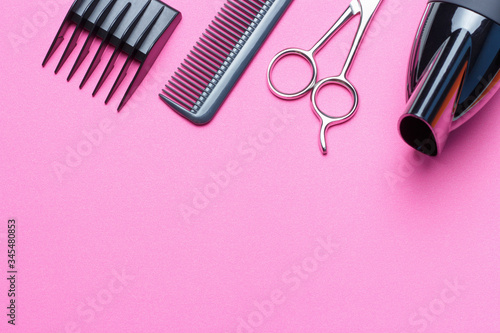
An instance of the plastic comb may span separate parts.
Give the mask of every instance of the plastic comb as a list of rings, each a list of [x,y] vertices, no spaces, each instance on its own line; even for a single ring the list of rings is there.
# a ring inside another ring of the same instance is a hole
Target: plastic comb
[[[66,33],[71,25],[76,25],[55,71],[57,74],[76,46],[80,36],[84,30],[88,31],[88,35],[67,79],[69,82],[88,54],[93,42],[98,37],[101,43],[80,85],[81,90],[98,65],[106,48],[111,44],[115,48],[109,61],[94,91],[93,96],[97,93],[113,69],[118,56],[122,52],[127,54],[127,58],[105,102],[107,104],[125,77],[130,66],[134,60],[140,63],[139,67],[132,81],[118,107],[120,111],[136,90],[147,74],[166,43],[181,20],[181,13],[158,0],[76,0],[68,12],[43,62],[44,67],[62,42]]]
[[[160,96],[166,104],[178,113],[197,125],[202,125],[211,121],[244,71],[266,39],[269,34],[290,4],[293,0],[228,0],[191,51],[168,83]]]

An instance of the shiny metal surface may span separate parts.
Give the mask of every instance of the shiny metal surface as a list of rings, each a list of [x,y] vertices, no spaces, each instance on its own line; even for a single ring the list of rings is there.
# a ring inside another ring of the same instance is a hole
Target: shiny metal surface
[[[269,66],[267,76],[269,86],[274,95],[282,99],[291,100],[302,97],[312,91],[311,97],[313,110],[321,121],[320,144],[323,154],[327,154],[326,131],[332,126],[341,124],[349,120],[355,115],[359,103],[359,96],[354,86],[348,81],[347,76],[356,55],[358,49],[369,25],[376,11],[382,0],[353,0],[350,4],[348,8],[324,36],[309,50],[294,48],[283,50],[274,57]],[[315,58],[315,56],[349,20],[360,13],[360,21],[358,29],[348,56],[341,72],[339,75],[323,79],[318,82],[318,67]],[[278,90],[274,84],[272,78],[273,71],[277,63],[284,58],[291,55],[303,57],[312,66],[313,74],[309,84],[303,89],[297,92],[287,93]],[[320,90],[327,85],[339,85],[351,92],[354,102],[350,111],[342,117],[333,117],[329,116],[320,109],[317,102],[317,97]]]
[[[477,113],[489,100],[499,88],[500,72],[500,25],[491,20],[468,9],[447,3],[431,2],[427,8],[416,36],[409,66],[407,92],[408,104],[406,113],[400,120],[399,127],[402,138],[412,147],[430,156],[436,156],[442,151],[450,132],[456,129]]]

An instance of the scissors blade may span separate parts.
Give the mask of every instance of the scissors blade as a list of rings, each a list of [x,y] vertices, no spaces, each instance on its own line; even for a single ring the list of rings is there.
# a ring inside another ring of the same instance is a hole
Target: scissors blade
[[[358,2],[360,7],[360,11],[365,21],[368,22],[370,21],[380,5],[383,0],[354,0],[353,3]]]

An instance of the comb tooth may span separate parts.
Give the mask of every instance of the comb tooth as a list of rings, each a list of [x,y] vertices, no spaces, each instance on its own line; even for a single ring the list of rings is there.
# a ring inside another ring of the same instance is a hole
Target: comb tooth
[[[248,18],[252,21],[255,17],[255,14],[250,11],[246,8],[241,5],[240,3],[236,3],[236,2],[232,0],[228,0],[228,2],[231,6],[237,10],[238,10],[241,15],[245,14],[247,18]]]
[[[111,37],[121,23],[126,14],[131,7],[131,3],[129,1],[120,12],[111,25],[108,33],[103,39],[96,54],[95,55],[84,77],[80,85],[81,90],[85,84],[92,74],[100,62],[103,54],[106,48]]]
[[[107,45],[107,43],[103,40],[100,45],[97,52],[92,61],[86,73],[85,74],[79,87],[81,90],[87,81],[93,73],[96,68],[100,62]]]
[[[180,114],[193,112],[191,107],[184,106],[183,103],[179,103],[175,100],[171,98],[169,93],[165,90],[162,92],[166,95],[160,94],[160,98],[168,105],[177,112],[181,113]]]
[[[231,19],[221,12],[217,18],[216,16],[216,20],[218,20],[228,28],[235,32],[238,39],[239,40],[242,34],[245,32],[246,28],[241,25],[237,22]]]
[[[201,71],[199,67],[194,64],[186,57],[181,65],[183,67],[191,73],[196,77],[197,77],[204,87],[208,86],[210,79]]]
[[[219,13],[218,19],[222,22],[229,28],[230,28],[234,31],[235,31],[238,36],[238,41],[245,32],[247,28],[247,27],[232,19],[232,18],[221,12],[222,13]]]
[[[185,102],[191,107],[193,107],[196,103],[197,99],[193,99],[192,97],[188,95],[178,86],[174,84],[170,81],[167,82],[170,84],[165,85],[165,89],[173,93],[178,97]]]
[[[195,82],[200,85],[200,86],[203,90],[206,88],[207,84],[200,79],[193,73],[190,71],[188,67],[183,64],[181,65],[186,68],[186,70],[182,68],[179,67],[179,71],[190,78]]]
[[[166,98],[179,105],[183,108],[185,108],[188,110],[192,110],[192,106],[177,96],[172,93],[171,91],[164,89],[162,90]]]
[[[105,104],[109,104],[108,103],[120,85],[127,74],[129,68],[132,62],[133,58],[129,56],[125,62],[123,66],[108,95],[105,101]]]
[[[202,53],[201,54],[197,47],[193,47],[193,49],[189,53],[196,59],[202,63],[206,65],[205,69],[210,72],[210,76],[212,79],[215,74],[216,74],[219,69],[220,65],[218,65],[211,61],[211,59],[207,57]]]
[[[117,59],[120,52],[118,48],[114,50],[112,55],[106,66],[104,71],[99,80],[92,94],[93,98],[95,96],[102,86],[111,72]]]
[[[165,87],[168,89],[163,89],[163,92],[173,99],[175,101],[179,103],[190,110],[192,109],[193,105],[191,105],[186,101],[175,93],[175,91],[168,87]]]
[[[238,21],[246,26],[252,21],[249,18],[242,14],[240,10],[236,9],[235,9],[233,5],[229,3],[225,3],[221,9],[221,10],[229,16]]]
[[[227,57],[228,56],[224,56],[216,50],[211,47],[214,47],[209,45],[211,44],[207,44],[207,41],[202,38],[201,38],[199,42],[197,42],[197,45],[201,48],[202,48],[201,52],[208,53],[207,56],[214,59],[212,60],[217,63],[219,66],[224,62]]]
[[[142,8],[136,16],[132,22],[127,28],[120,39],[120,43],[115,49],[100,79],[99,80],[97,85],[92,94],[94,97],[102,86],[111,72],[117,59],[120,52],[121,52],[124,45],[137,25],[139,21],[145,12],[147,8],[150,4],[152,0],[149,0]]]
[[[171,108],[180,114],[186,114],[192,112],[190,108],[187,108],[183,106],[168,98],[167,96],[160,94],[160,98]]]
[[[76,46],[79,38],[84,28],[83,27],[84,22],[87,20],[94,10],[100,0],[93,0],[85,9],[82,15],[82,17],[77,24],[74,31],[62,56],[55,70],[56,75],[65,63],[65,62]]]
[[[186,82],[174,75],[172,78],[172,80],[178,82],[176,83],[181,85],[191,93],[190,95],[197,98],[199,98],[195,96],[201,96],[199,95],[203,92],[197,90],[191,85],[187,84]]]
[[[258,13],[259,12],[261,8],[259,7],[262,7],[257,5],[251,1],[240,1],[243,2],[249,6],[251,6],[256,13]]]
[[[192,77],[190,74],[180,67],[179,66],[177,70],[175,73],[176,76],[187,84],[193,87],[193,89],[198,90],[201,92],[199,93],[203,92],[207,85],[199,83],[202,82],[195,79],[197,78]]]
[[[122,111],[121,110],[129,100],[132,96],[148,73],[149,70],[147,65],[146,67],[143,62],[141,64],[125,93],[117,109],[118,112]]]
[[[118,112],[122,111],[121,110],[124,106],[129,100],[147,75],[149,71],[150,67],[150,65],[146,63],[141,63],[138,70],[133,78],[131,83],[127,89],[118,107]]]
[[[204,69],[209,73],[210,73],[210,81],[219,69],[220,66],[217,65],[212,62],[197,51],[196,48],[192,48],[194,49],[190,51],[190,53],[187,57],[194,61],[197,60],[197,62],[196,62],[199,66],[203,66]]]
[[[148,66],[143,63],[141,63],[138,70],[135,75],[131,83],[127,89],[118,107],[118,112],[122,111],[121,110],[124,106],[129,100],[137,89],[146,76],[148,74],[149,70]]]
[[[62,24],[58,32],[49,49],[46,55],[42,64],[43,67],[45,67],[48,61],[52,56],[53,54],[64,40],[64,36],[70,25],[69,21],[65,20]]]
[[[217,17],[216,20],[211,21],[213,22],[213,24],[218,28],[215,28],[211,27],[216,30],[222,34],[224,34],[224,36],[232,41],[233,41],[234,44],[237,44],[239,40],[240,36],[233,31],[232,31],[217,21],[223,22],[220,20],[221,19]]]
[[[208,41],[203,38],[197,43],[205,52],[206,52],[210,53],[217,61],[219,68],[226,61],[230,52],[223,52],[223,50],[219,49],[214,45]]]
[[[233,46],[234,45],[238,44],[240,36],[239,36],[235,33],[214,20],[215,21],[212,21],[214,24],[218,29],[214,28],[212,28],[216,30],[227,39],[228,39],[233,42]]]
[[[203,65],[201,68],[199,65],[193,64],[192,60],[193,61],[192,57],[189,54],[185,60],[185,63],[189,66],[192,71],[196,73],[202,74],[203,76],[200,75],[200,77],[202,77],[206,79],[208,86],[208,84],[212,78],[212,76],[211,74],[206,72],[203,68]],[[197,63],[196,60],[194,62]]]
[[[45,67],[45,66],[54,53],[60,45],[64,39],[64,36],[68,29],[71,24],[71,15],[70,15],[73,9],[74,9],[78,2],[78,0],[75,0],[72,5],[59,29],[43,61],[42,66]]]
[[[182,93],[184,97],[185,98],[194,105],[197,102],[198,98],[196,95],[194,95],[188,90],[176,83],[171,80],[169,80],[168,83],[169,83],[171,87],[170,88],[174,87],[178,93]]]
[[[253,13],[254,18],[257,14],[258,14],[259,10],[257,10],[253,7],[249,5],[246,1],[240,0],[236,0],[238,4],[239,4],[243,7],[247,8],[249,12]]]
[[[214,38],[216,37],[213,37],[205,33],[203,33],[203,36],[210,41],[206,41],[204,42],[208,45],[211,45],[212,48],[214,48],[214,44],[223,49],[227,52],[225,55],[229,54],[232,50],[225,45],[219,41]]]
[[[210,81],[212,79],[215,72],[215,69],[208,66],[209,64],[201,57],[192,51],[189,52],[191,53],[187,55],[187,59],[188,58],[195,63],[196,63],[199,70],[204,70],[205,73],[209,78]]]
[[[204,47],[202,49],[201,45],[203,45],[199,42],[197,42],[195,43],[201,47],[195,46],[193,47],[198,53],[203,55],[208,60],[210,60],[210,63],[214,65],[215,66],[215,70],[217,71],[222,63],[223,62],[210,53],[206,51]]]
[[[131,64],[135,56],[156,23],[158,19],[164,10],[163,6],[157,13],[142,33],[140,37],[135,44],[133,49],[134,51],[130,53],[112,88],[105,101],[105,104],[107,104],[123,80],[126,75]]]
[[[214,36],[218,37],[218,39],[225,42],[231,49],[232,50],[237,44],[239,40],[237,40],[229,34],[227,33],[218,26],[214,27],[213,25],[209,25],[210,31]]]
[[[177,81],[182,83],[185,87],[189,89],[194,93],[199,96],[204,90],[204,88],[197,85],[183,76],[176,72],[172,78]]]
[[[226,45],[231,50],[227,53],[229,53],[232,51],[236,44],[236,42],[231,43],[231,39],[228,38],[218,30],[216,29],[211,25],[209,25],[209,29],[206,30],[207,32],[217,40],[222,43]]]
[[[192,109],[196,102],[193,102],[185,96],[175,89],[169,86],[165,86],[165,89],[162,90],[165,92],[169,92],[171,97],[172,96],[175,97],[175,100],[181,103],[190,109]]]
[[[194,77],[196,81],[199,85],[202,90],[205,90],[208,86],[210,82],[206,79],[201,74],[197,73],[195,69],[191,68],[184,64],[183,63],[184,71],[187,71],[190,75],[190,77]]]
[[[216,73],[220,66],[204,53],[199,47],[195,46],[194,46],[192,50],[190,51],[190,55],[198,59],[208,67],[204,68],[211,73]]]
[[[229,16],[224,13],[222,10],[219,14],[218,19],[227,27],[231,29],[237,33],[238,39],[239,40],[243,34],[244,34],[248,27],[248,25],[243,25]]]
[[[151,3],[152,1],[153,0],[148,0],[145,4],[141,9],[132,22],[126,30],[120,39],[121,41],[120,45],[123,46],[126,42],[126,41],[130,36],[136,27],[142,17]]]
[[[87,38],[68,76],[67,81],[70,81],[73,76],[84,60],[88,54],[93,42],[94,42],[97,32],[99,28],[107,17],[114,6],[117,0],[111,0],[106,6],[100,14],[95,24],[92,29],[89,33]]]
[[[248,27],[248,26],[251,22],[252,21],[247,18],[245,18],[239,15],[237,11],[235,13],[234,9],[227,4],[225,4],[223,8],[221,10],[229,16],[233,18],[235,20],[241,23],[245,26],[245,31]]]
[[[196,82],[198,82],[204,90],[206,88],[209,82],[209,80],[205,78],[202,74],[197,71],[196,67],[193,68],[192,66],[186,58],[185,61],[182,63],[180,68],[182,72],[186,72],[192,75],[190,76],[195,78]]]

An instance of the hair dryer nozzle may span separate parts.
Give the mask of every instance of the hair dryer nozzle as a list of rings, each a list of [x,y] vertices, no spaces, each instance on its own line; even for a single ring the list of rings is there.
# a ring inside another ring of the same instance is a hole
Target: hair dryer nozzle
[[[431,2],[428,6],[416,38],[412,53],[408,76],[408,101],[406,114],[401,117],[399,124],[400,133],[404,141],[416,150],[431,156],[436,156],[442,151],[450,132],[457,128],[473,116],[491,98],[498,88],[497,83],[500,78],[500,25],[486,17],[466,8],[445,2]]]

